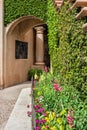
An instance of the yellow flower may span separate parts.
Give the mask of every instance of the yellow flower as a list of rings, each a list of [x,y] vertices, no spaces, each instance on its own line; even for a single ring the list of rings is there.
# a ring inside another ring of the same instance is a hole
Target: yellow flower
[[[60,127],[60,130],[64,130],[62,129],[64,128],[62,124]]]
[[[34,77],[36,80],[38,76],[37,75],[36,73],[34,76]]]
[[[46,110],[46,114],[49,114],[51,112],[47,111]]]
[[[47,117],[45,117],[45,120],[48,122],[50,122],[50,119]]]
[[[62,122],[61,118],[58,118],[57,121],[59,124],[62,124]]]
[[[50,120],[53,120],[55,116],[55,113],[54,112],[50,112],[49,115]]]
[[[41,92],[38,92],[37,95],[40,96],[41,94]]]
[[[54,119],[55,115],[54,111],[52,114],[52,118]]]
[[[66,112],[65,108],[64,110],[61,111],[60,116],[64,115]]]
[[[36,87],[34,87],[33,90],[36,90]]]
[[[44,124],[42,127],[43,130],[45,129],[45,128]]]
[[[41,74],[40,79],[39,81],[43,81],[44,79],[44,75],[42,75]]]
[[[55,130],[57,128],[54,126],[49,129],[51,130]]]

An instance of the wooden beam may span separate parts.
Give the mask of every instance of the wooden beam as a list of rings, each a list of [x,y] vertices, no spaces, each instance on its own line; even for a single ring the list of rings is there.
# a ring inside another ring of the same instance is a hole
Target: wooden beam
[[[63,4],[64,0],[53,0],[54,5],[56,8],[58,12],[59,10]]]
[[[76,7],[87,7],[87,0],[76,0],[76,1],[72,6],[70,9],[71,10],[75,8]]]
[[[81,17],[87,16],[87,7],[85,7],[81,9],[80,14],[79,12],[76,16],[76,19],[81,19]]]
[[[63,4],[63,0],[54,0],[54,3],[55,5],[60,4],[62,5]]]
[[[87,23],[85,23],[82,27],[84,32],[87,32]]]
[[[76,0],[68,0],[68,2],[74,2]]]

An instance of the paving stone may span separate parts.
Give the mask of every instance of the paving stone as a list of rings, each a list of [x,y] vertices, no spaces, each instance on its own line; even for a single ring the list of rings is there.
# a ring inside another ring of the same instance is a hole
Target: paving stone
[[[6,126],[7,120],[8,120],[11,113],[13,109],[18,97],[20,93],[23,88],[30,88],[31,86],[31,82],[24,82],[24,83],[13,86],[5,89],[0,90],[0,130],[4,130],[5,124]]]
[[[27,114],[27,111],[32,111],[32,105],[31,107],[32,101],[32,99],[30,95],[31,93],[31,88],[25,88],[24,90],[23,88],[20,94],[17,101],[11,114],[4,130],[32,130],[32,116],[29,117]],[[30,104],[30,107],[28,108],[27,109],[27,104]]]

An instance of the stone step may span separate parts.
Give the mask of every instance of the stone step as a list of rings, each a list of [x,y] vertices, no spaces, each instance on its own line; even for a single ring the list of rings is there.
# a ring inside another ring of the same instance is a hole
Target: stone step
[[[27,114],[27,111],[32,111],[32,99],[31,92],[31,88],[24,88],[26,89],[22,89],[17,101],[11,114],[9,118],[5,128],[3,129],[6,130],[32,130],[32,116],[29,117]],[[27,104],[31,105],[29,106],[31,107],[27,108]]]

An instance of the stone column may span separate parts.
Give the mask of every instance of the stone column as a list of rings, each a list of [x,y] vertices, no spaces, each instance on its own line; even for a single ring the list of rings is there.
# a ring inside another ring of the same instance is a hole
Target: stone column
[[[0,0],[0,90],[3,86],[3,45],[4,47],[3,42],[3,22],[4,24],[3,15],[3,11],[4,3],[3,5],[4,1],[5,0]]]
[[[45,64],[44,61],[44,29],[41,25],[40,27],[35,27],[36,31],[36,63],[34,64],[39,65],[44,65]]]

